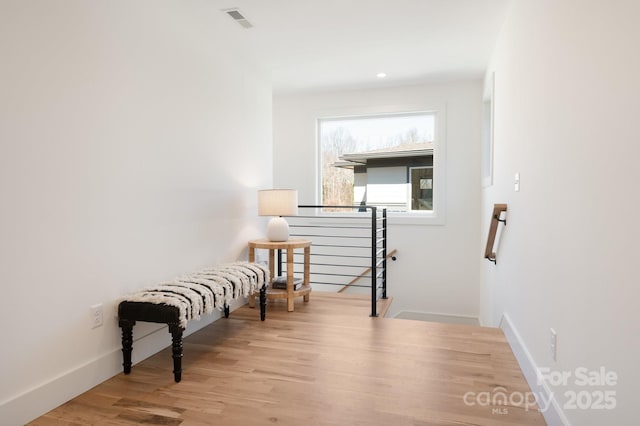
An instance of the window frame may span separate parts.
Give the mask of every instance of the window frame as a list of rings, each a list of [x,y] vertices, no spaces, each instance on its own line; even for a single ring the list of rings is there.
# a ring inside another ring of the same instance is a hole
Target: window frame
[[[322,196],[322,168],[321,121],[384,117],[399,115],[433,114],[435,118],[435,126],[433,146],[433,177],[434,181],[433,198],[433,211],[410,210],[402,212],[387,212],[388,224],[401,225],[444,225],[446,217],[446,104],[442,104],[425,106],[402,106],[367,108],[351,108],[315,113],[316,141],[315,177],[316,181],[316,203],[319,204]],[[318,212],[317,215],[331,215],[331,212]]]

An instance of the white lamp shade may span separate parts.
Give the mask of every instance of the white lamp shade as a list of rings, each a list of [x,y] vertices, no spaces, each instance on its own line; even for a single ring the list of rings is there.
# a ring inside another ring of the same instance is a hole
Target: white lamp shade
[[[258,191],[258,214],[261,216],[293,216],[298,214],[298,197],[297,190],[287,189],[273,189],[269,190],[262,190]]]

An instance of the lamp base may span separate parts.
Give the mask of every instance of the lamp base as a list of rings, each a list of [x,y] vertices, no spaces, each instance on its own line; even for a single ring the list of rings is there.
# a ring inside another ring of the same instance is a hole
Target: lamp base
[[[267,228],[267,239],[273,242],[283,242],[288,240],[289,236],[289,226],[287,222],[284,218],[280,217],[273,217],[269,222]]]

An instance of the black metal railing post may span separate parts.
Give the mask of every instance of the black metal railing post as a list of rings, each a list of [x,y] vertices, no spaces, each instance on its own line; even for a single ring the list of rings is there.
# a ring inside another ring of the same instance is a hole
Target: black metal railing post
[[[282,251],[283,250],[279,249],[277,251],[277,262],[276,260],[277,266],[277,276],[281,276],[283,275],[282,264],[283,266]]]
[[[382,214],[382,226],[383,232],[382,230],[383,238],[383,260],[382,265],[383,269],[382,278],[382,298],[387,300],[387,247],[388,249],[387,240],[387,213],[386,209],[383,209]]]
[[[371,280],[371,317],[377,317],[377,247],[377,208],[372,206],[371,211]]]

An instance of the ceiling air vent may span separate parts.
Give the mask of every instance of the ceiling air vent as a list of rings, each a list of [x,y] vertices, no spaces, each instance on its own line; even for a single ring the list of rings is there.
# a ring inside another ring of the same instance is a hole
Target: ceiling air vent
[[[228,9],[223,11],[227,14],[238,23],[243,27],[247,29],[253,27],[253,25],[241,14],[237,8],[235,9]]]

